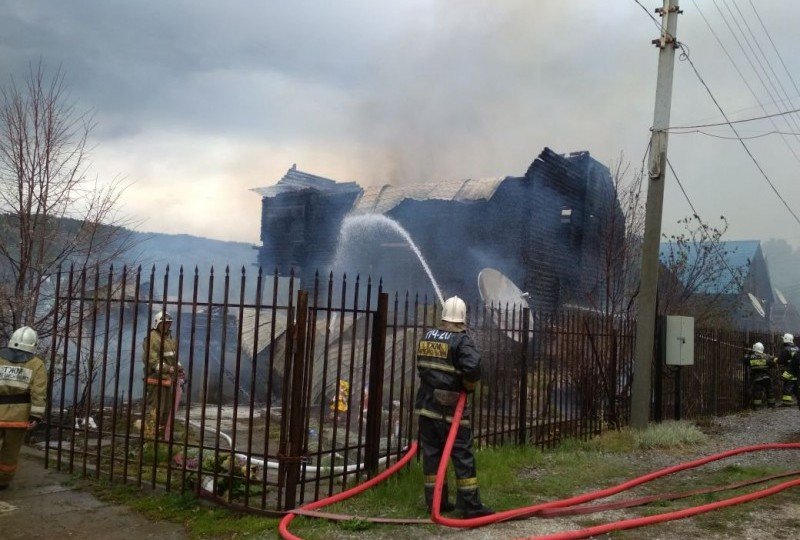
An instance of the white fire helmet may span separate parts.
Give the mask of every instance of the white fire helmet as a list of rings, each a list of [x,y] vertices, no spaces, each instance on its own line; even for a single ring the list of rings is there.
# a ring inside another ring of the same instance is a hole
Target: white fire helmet
[[[461,298],[454,296],[446,300],[443,305],[442,316],[442,321],[445,321],[453,323],[466,323],[466,304]]]
[[[785,333],[783,336],[783,343],[786,344],[790,344],[794,343],[794,337],[793,335],[789,333]]]
[[[753,351],[757,353],[763,353],[764,351],[764,345],[760,342],[756,342],[753,346]]]
[[[153,322],[152,329],[157,329],[159,324],[163,322],[170,323],[172,322],[172,318],[168,312],[164,311],[159,311],[154,317]]]
[[[38,335],[36,331],[30,327],[24,326],[14,331],[11,336],[8,343],[9,348],[18,350],[30,353],[34,353],[38,344]]]

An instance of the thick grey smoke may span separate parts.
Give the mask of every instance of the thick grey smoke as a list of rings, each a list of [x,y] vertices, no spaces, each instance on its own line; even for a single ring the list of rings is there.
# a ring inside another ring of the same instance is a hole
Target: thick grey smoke
[[[560,151],[588,150],[604,163],[612,163],[621,151],[635,164],[642,158],[651,122],[657,55],[650,42],[658,31],[638,6],[629,1],[592,4],[579,0],[408,0],[403,2],[234,0],[224,5],[206,0],[114,2],[88,0],[81,2],[0,0],[0,71],[19,79],[30,60],[63,66],[78,105],[93,110],[99,123],[94,156],[100,178],[122,174],[137,184],[128,192],[127,208],[150,229],[258,241],[259,203],[246,188],[274,183],[292,163],[321,175],[368,184],[519,174],[545,145]],[[778,205],[737,143],[692,135],[674,136],[670,144],[671,159],[702,214],[729,216],[731,238],[783,236],[799,227]],[[737,118],[761,113],[689,1],[679,24],[679,37],[691,47],[693,58],[724,107]],[[677,61],[672,123],[683,124],[703,119],[719,120],[718,113],[685,63]],[[795,180],[798,164],[778,138],[766,137],[750,144],[789,201],[800,200],[800,185]],[[776,1],[756,3],[792,73],[798,72],[800,60],[791,52],[800,5]],[[712,7],[700,3],[764,101],[769,101]],[[673,182],[665,195],[665,228],[690,211]],[[747,135],[766,130],[758,124],[748,126]],[[744,199],[750,206],[747,212],[738,212]],[[660,2],[644,1],[649,9]]]

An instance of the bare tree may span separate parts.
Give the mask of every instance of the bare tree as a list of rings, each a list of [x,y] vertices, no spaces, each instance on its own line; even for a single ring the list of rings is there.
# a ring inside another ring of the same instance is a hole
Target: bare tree
[[[659,312],[663,314],[680,314],[693,316],[700,325],[714,323],[720,325],[731,324],[730,316],[733,311],[728,301],[739,292],[745,277],[745,268],[731,268],[727,261],[736,250],[727,248],[722,238],[729,226],[724,216],[720,216],[721,226],[713,227],[704,222],[696,215],[677,221],[685,227],[681,233],[664,237],[666,247],[662,253],[662,273],[659,283]]]
[[[0,333],[7,335],[12,329],[24,324],[33,326],[45,333],[52,324],[42,324],[52,316],[53,277],[61,265],[94,266],[109,262],[130,246],[130,238],[116,209],[125,185],[117,178],[109,182],[101,182],[88,176],[90,149],[87,142],[94,125],[91,115],[77,111],[66,90],[64,74],[59,68],[49,75],[43,63],[31,65],[21,85],[13,80],[0,91]]]
[[[629,345],[632,319],[639,288],[639,265],[641,254],[641,238],[644,228],[644,200],[642,192],[643,169],[633,171],[622,155],[612,167],[612,180],[600,204],[602,210],[596,213],[602,221],[598,225],[599,233],[595,239],[598,260],[596,275],[590,276],[594,285],[587,293],[586,302],[590,309],[575,315],[588,339],[588,344],[572,338],[573,354],[580,355],[590,361],[576,363],[569,371],[570,381],[580,396],[584,415],[599,415],[611,426],[618,427],[623,424],[625,409],[622,405],[629,392],[630,380],[620,376],[631,353]]]
[[[621,154],[619,158],[612,168],[612,176],[611,189],[606,192],[604,204],[611,209],[602,213],[604,220],[599,228],[601,232],[597,239],[599,260],[598,273],[594,280],[596,285],[587,296],[588,305],[595,311],[615,317],[633,315],[634,301],[638,293],[639,262],[641,255],[641,239],[644,228],[644,200],[642,192],[642,170],[631,172],[630,164],[626,162]]]

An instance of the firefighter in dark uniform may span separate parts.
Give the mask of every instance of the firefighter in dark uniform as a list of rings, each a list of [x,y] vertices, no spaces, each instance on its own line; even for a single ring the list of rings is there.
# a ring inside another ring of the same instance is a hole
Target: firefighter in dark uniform
[[[772,379],[770,375],[770,368],[777,364],[777,359],[764,353],[764,345],[760,342],[756,342],[750,352],[745,356],[744,361],[750,389],[751,403],[754,408],[762,406],[765,399],[768,407],[775,408],[775,400],[773,394],[772,383]]]
[[[800,350],[794,343],[794,335],[787,333],[783,337],[783,347],[778,358],[778,364],[781,369],[781,377],[783,389],[781,401],[783,406],[790,406],[796,403],[797,383],[798,374],[796,365],[800,359]]]
[[[466,304],[459,297],[451,297],[444,303],[441,323],[438,328],[429,330],[418,344],[417,367],[421,382],[416,397],[415,408],[418,415],[419,437],[425,480],[425,499],[429,512],[432,508],[435,479],[460,391],[472,392],[481,378],[481,358],[472,340],[466,333]],[[456,507],[449,502],[447,485],[445,484],[440,511],[445,512],[457,509],[467,518],[489,515],[495,512],[481,503],[478,486],[473,449],[473,440],[469,421],[466,412],[461,422],[451,456],[457,481]]]

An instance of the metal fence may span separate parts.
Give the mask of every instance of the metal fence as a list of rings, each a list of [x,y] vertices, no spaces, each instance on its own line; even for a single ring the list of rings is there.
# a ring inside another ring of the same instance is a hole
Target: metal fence
[[[416,388],[415,351],[418,338],[437,321],[439,305],[425,296],[384,292],[380,282],[330,275],[309,285],[277,274],[213,273],[156,271],[72,268],[57,275],[48,351],[50,396],[43,442],[47,466],[110,480],[194,493],[257,511],[276,512],[325,496],[362,480],[399,457],[416,434],[413,400]],[[530,444],[549,446],[566,436],[587,437],[628,421],[634,335],[632,321],[581,311],[545,316],[514,305],[472,307],[468,326],[483,357],[484,377],[470,399],[472,425],[477,445]],[[168,437],[158,428],[154,438],[145,437],[146,393],[163,390],[144,383],[143,355],[154,314],[162,309],[171,312],[179,358],[185,372],[184,397]]]
[[[699,328],[695,330],[695,354],[693,366],[672,367],[656,362],[654,374],[654,397],[653,416],[656,420],[669,419],[685,419],[729,414],[748,408],[750,401],[747,372],[743,359],[754,343],[758,340],[765,345],[767,353],[778,356],[781,346],[780,335],[729,329]],[[773,393],[780,397],[780,379],[777,368],[773,368]]]

